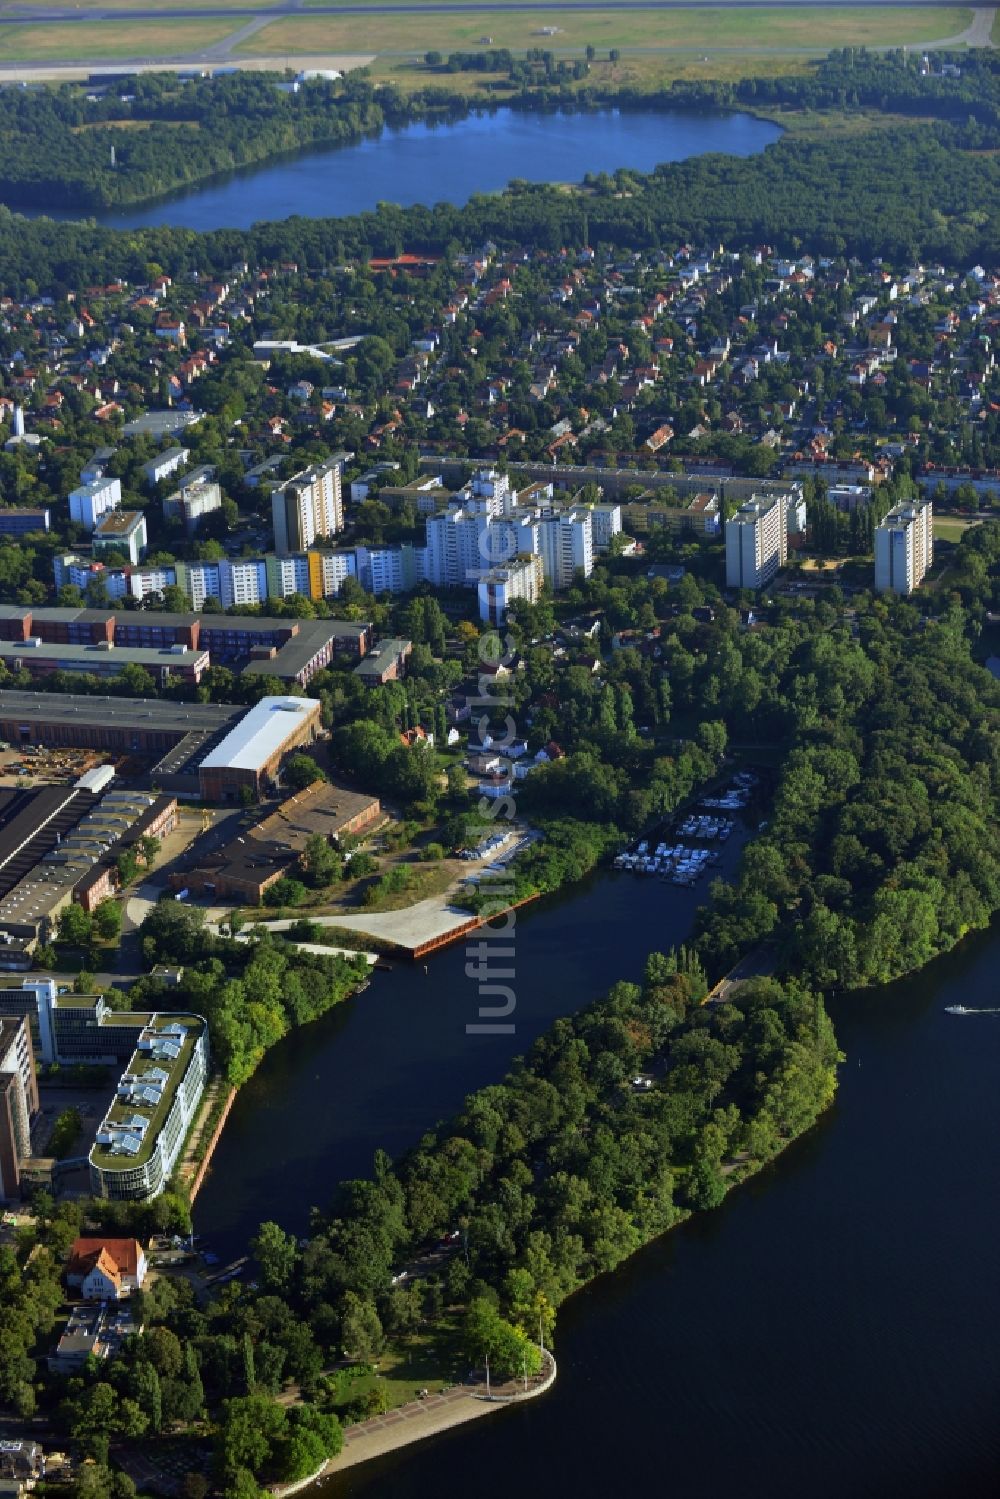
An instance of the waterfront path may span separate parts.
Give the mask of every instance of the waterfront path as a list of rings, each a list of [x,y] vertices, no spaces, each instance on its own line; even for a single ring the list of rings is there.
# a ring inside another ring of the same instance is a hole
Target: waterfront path
[[[427,898],[395,911],[361,915],[346,912],[329,915],[316,914],[305,908],[298,919],[249,917],[239,936],[245,940],[247,932],[256,925],[277,932],[286,931],[303,918],[318,928],[327,927],[372,937],[399,949],[411,952],[428,942],[433,942],[462,930],[474,921],[470,912],[451,905],[446,894]],[[373,964],[378,956],[372,953],[356,953],[353,949],[308,943],[299,943],[306,951],[340,952],[347,956],[364,955]],[[228,921],[229,908],[213,908],[208,913],[206,929],[214,935],[219,935],[219,923]]]
[[[703,1005],[726,1003],[740,983],[755,977],[767,977],[773,973],[776,961],[775,954],[766,947],[759,947],[743,957],[715,986],[705,997]]]
[[[557,1367],[553,1357],[546,1349],[540,1374],[527,1380],[527,1388],[521,1380],[492,1385],[490,1397],[486,1396],[485,1379],[480,1373],[472,1374],[466,1383],[410,1403],[345,1429],[343,1453],[328,1462],[320,1472],[301,1484],[273,1488],[272,1492],[280,1499],[286,1499],[299,1488],[325,1477],[435,1435],[469,1421],[493,1414],[511,1405],[546,1394],[556,1379]]]

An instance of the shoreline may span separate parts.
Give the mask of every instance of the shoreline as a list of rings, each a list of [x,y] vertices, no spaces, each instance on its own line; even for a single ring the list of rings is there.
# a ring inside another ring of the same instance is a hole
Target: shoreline
[[[329,1459],[312,1475],[288,1485],[270,1486],[269,1491],[276,1499],[285,1499],[341,1472],[483,1417],[547,1394],[556,1381],[558,1369],[554,1356],[546,1348],[543,1352],[543,1372],[525,1389],[517,1388],[517,1381],[510,1381],[488,1397],[476,1384],[465,1384],[426,1399],[414,1401],[344,1429],[344,1447],[337,1457]]]

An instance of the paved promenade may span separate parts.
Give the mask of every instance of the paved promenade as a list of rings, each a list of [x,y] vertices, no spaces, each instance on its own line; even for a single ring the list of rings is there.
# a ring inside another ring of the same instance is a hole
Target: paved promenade
[[[300,1484],[272,1490],[278,1499],[290,1499],[291,1494],[315,1481],[446,1431],[465,1422],[489,1416],[510,1406],[545,1394],[555,1381],[557,1370],[555,1358],[546,1350],[541,1372],[525,1384],[519,1380],[493,1385],[487,1398],[484,1376],[473,1374],[465,1384],[426,1397],[347,1428],[342,1453],[327,1463],[321,1472]]]

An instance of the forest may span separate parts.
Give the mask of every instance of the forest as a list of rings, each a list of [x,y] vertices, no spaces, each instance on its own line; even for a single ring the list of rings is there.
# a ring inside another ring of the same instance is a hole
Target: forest
[[[764,939],[776,945],[784,969],[821,988],[877,986],[917,969],[975,929],[984,928],[1000,906],[1000,852],[996,823],[1000,783],[1000,685],[971,654],[996,586],[1000,526],[992,522],[965,534],[952,570],[951,588],[930,615],[908,600],[881,600],[869,611],[810,637],[790,635],[740,661],[729,652],[718,663],[721,705],[753,725],[781,713],[791,736],[768,828],[747,846],[737,882],[716,887],[699,920],[698,947],[717,973]]]
[[[298,951],[295,946],[269,935],[245,944],[214,938],[204,930],[204,912],[166,900],[155,906],[141,928],[143,955],[150,968],[165,958],[186,965],[180,986],[171,992],[172,1007],[194,1011],[208,1019],[213,1061],[227,1083],[237,1087],[249,1079],[266,1052],[292,1027],[312,1021],[352,993],[368,972],[364,959],[348,959]],[[162,985],[147,975],[130,988],[126,1001],[131,1009],[164,1004]]]
[[[344,1182],[301,1245],[274,1223],[263,1223],[253,1244],[260,1279],[257,1288],[227,1287],[201,1306],[183,1278],[162,1277],[136,1297],[145,1332],[108,1363],[49,1381],[48,1398],[58,1429],[95,1464],[90,1491],[130,1499],[135,1491],[107,1468],[111,1443],[181,1432],[200,1442],[206,1413],[212,1418],[214,1483],[230,1499],[251,1499],[267,1481],[305,1476],[340,1447],[342,1422],[368,1415],[378,1402],[354,1396],[346,1362],[363,1366],[418,1334],[474,1364],[488,1354],[497,1376],[536,1367],[538,1331],[550,1342],[556,1310],[569,1294],[696,1210],[710,1207],[811,1124],[834,1097],[838,1052],[821,1000],[799,985],[760,980],[742,990],[733,1004],[702,1006],[704,975],[686,956],[651,954],[642,985],[620,983],[602,1000],[553,1027],[503,1081],[469,1096],[459,1116],[433,1130],[398,1164],[378,1154],[373,1179]],[[39,1249],[23,1282],[13,1250],[0,1253],[0,1273],[8,1290],[0,1346],[0,1398],[29,1408],[36,1372],[32,1343],[55,1325],[59,1260],[83,1221],[83,1205],[39,1199],[39,1227],[20,1247]],[[400,1277],[398,1268],[441,1240],[449,1249],[435,1273]],[[291,1406],[274,1402],[289,1380],[301,1393]]]
[[[810,109],[842,113],[856,108],[950,122],[960,127],[963,147],[987,146],[1000,117],[1000,68],[986,49],[956,55],[945,73],[924,74],[918,56],[843,48],[804,74],[748,77],[736,83],[677,81],[656,91],[588,80],[590,59],[558,60],[550,50],[531,49],[523,59],[495,47],[470,53],[427,54],[428,86],[411,93],[370,80],[364,70],[337,81],[316,78],[292,84],[279,75],[239,71],[212,77],[178,78],[168,73],[145,73],[118,85],[62,85],[31,90],[0,89],[0,124],[6,147],[0,174],[0,193],[9,205],[99,209],[147,200],[224,172],[258,164],[291,151],[347,144],[381,128],[410,121],[458,118],[483,104],[447,86],[447,75],[469,70],[507,76],[503,104],[517,109],[592,108],[690,109],[754,107],[757,111]]]
[[[443,252],[452,245],[534,243],[547,250],[587,243],[642,247],[720,240],[733,248],[765,243],[791,252],[806,243],[817,253],[879,255],[904,264],[935,257],[950,263],[988,259],[1000,231],[1000,164],[990,149],[989,124],[956,103],[966,79],[924,80],[900,62],[889,69],[901,90],[943,92],[949,107],[929,123],[889,124],[849,137],[802,139],[786,136],[759,155],[742,159],[708,156],[661,166],[648,175],[625,170],[590,180],[579,192],[517,182],[501,195],[477,195],[464,207],[441,204],[404,209],[384,204],[373,212],[341,219],[300,219],[202,235],[173,227],[121,233],[84,222],[25,221],[6,209],[0,210],[0,249],[10,290],[21,293],[43,288],[59,294],[118,277],[141,283],[150,261],[174,276],[185,272],[222,273],[240,259],[267,266],[292,260],[314,271],[353,259],[411,251]],[[671,89],[668,99],[570,95],[575,107],[613,103],[621,107],[751,102],[712,84]],[[34,161],[78,160],[76,142],[94,133],[88,128],[75,137],[59,119],[56,95],[20,96],[1,91],[0,107],[45,110],[40,129],[65,132],[74,143],[32,152]],[[345,86],[343,107],[361,128],[376,115],[395,120],[397,105],[379,89],[377,106],[364,78]],[[419,118],[425,104],[418,97],[398,104],[402,117]],[[125,131],[131,141],[157,141],[171,130]],[[170,171],[151,166],[151,191],[169,186]],[[208,130],[192,133],[225,140],[227,113]],[[454,109],[453,98],[428,94],[428,108]],[[810,80],[821,94],[845,63],[832,61],[830,82]],[[787,101],[790,106],[811,102],[789,84]],[[870,62],[862,75],[877,74],[883,63]],[[162,147],[129,145],[153,153],[171,146]],[[97,201],[105,189],[93,180]],[[217,80],[235,89],[236,79]]]

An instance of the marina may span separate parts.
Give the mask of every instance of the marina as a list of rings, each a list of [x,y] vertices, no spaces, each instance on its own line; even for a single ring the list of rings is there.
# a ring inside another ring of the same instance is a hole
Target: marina
[[[652,847],[650,839],[640,840],[634,847],[617,855],[614,861],[615,869],[659,878],[675,885],[692,886],[710,869],[720,863],[720,853],[710,845],[727,842],[736,828],[736,817],[719,814],[740,812],[747,807],[759,778],[751,771],[737,773],[728,789],[719,796],[705,797],[693,811],[682,815],[668,837],[694,841],[668,842],[665,838]]]

